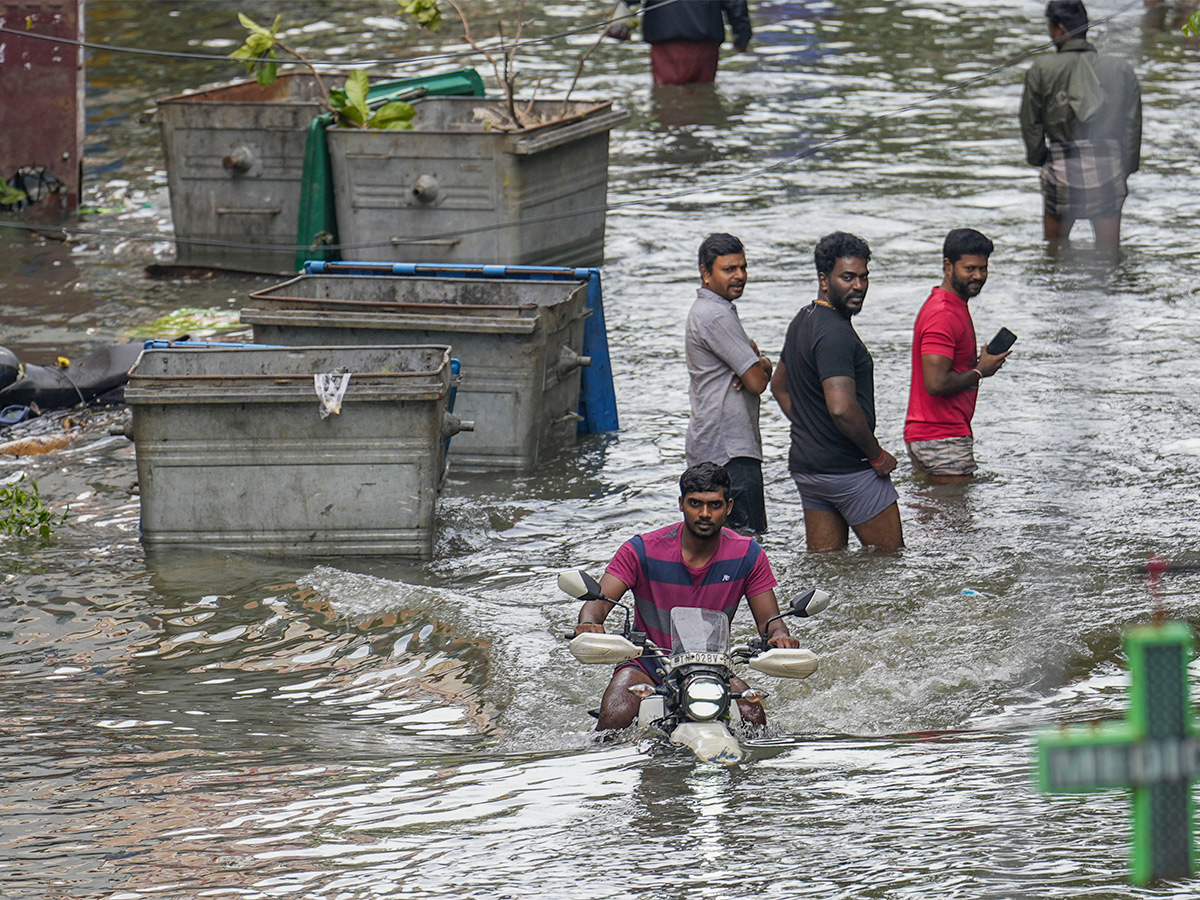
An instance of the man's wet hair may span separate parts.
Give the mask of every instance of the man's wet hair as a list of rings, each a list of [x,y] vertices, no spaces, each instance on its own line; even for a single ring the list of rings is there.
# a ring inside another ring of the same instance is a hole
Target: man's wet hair
[[[731,485],[728,473],[724,466],[711,462],[703,462],[685,469],[679,480],[681,498],[693,493],[708,493],[722,490],[727,500],[729,498]]]
[[[1045,14],[1050,24],[1062,27],[1071,32],[1073,37],[1084,38],[1086,34],[1089,21],[1087,12],[1082,0],[1049,0],[1046,7]]]
[[[814,259],[818,275],[830,275],[838,259],[845,258],[861,259],[869,262],[872,254],[866,241],[852,234],[841,232],[835,232],[822,237],[818,242],[814,251]]]
[[[953,264],[966,255],[975,255],[989,257],[994,250],[993,242],[977,230],[965,228],[951,230],[947,235],[943,245],[943,258]]]
[[[744,248],[741,242],[736,236],[726,233],[712,233],[707,236],[701,244],[698,251],[699,265],[705,272],[711,272],[715,260],[720,256],[744,253]]]

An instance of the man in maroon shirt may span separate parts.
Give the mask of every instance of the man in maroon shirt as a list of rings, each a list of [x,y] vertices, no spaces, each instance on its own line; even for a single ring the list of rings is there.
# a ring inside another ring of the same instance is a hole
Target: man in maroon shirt
[[[651,50],[651,72],[655,85],[677,85],[714,82],[717,73],[720,47],[726,39],[726,21],[733,35],[734,53],[744,53],[751,39],[752,31],[747,0],[623,0],[614,11],[612,24],[606,32],[606,36],[627,41],[631,34],[632,13],[630,7],[643,6],[642,33]]]
[[[995,246],[978,231],[963,228],[950,231],[943,244],[943,283],[934,289],[919,312],[914,327],[910,392],[904,432],[907,449],[915,470],[927,474],[935,484],[968,480],[976,469],[971,425],[980,381],[997,373],[1012,350],[997,354],[988,353],[985,344],[976,353],[976,336],[967,301],[978,295],[987,279],[989,258]]]
[[[580,611],[576,634],[605,631],[603,624],[612,607],[631,589],[634,595],[634,626],[660,647],[670,648],[670,611],[677,607],[692,607],[722,611],[732,620],[742,598],[746,599],[760,632],[771,622],[768,644],[774,647],[799,647],[781,617],[774,589],[777,583],[763,549],[756,541],[724,527],[730,507],[730,479],[724,467],[709,461],[688,468],[681,476],[679,506],[684,521],[628,540],[617,552],[599,583],[605,599],[586,600]],[[604,694],[596,728],[600,731],[625,728],[637,717],[640,701],[627,690],[632,685],[662,683],[662,665],[651,655],[618,666]],[[760,705],[741,702],[743,720],[755,725],[767,721]],[[745,690],[744,683],[734,678],[734,691]]]

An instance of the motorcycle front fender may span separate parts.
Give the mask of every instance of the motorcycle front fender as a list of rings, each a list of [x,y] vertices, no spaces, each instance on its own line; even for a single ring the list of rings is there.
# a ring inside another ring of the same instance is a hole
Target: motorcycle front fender
[[[739,763],[744,759],[745,755],[737,740],[722,722],[682,722],[673,730],[670,737],[671,741],[688,747],[703,761],[721,765],[731,766]]]

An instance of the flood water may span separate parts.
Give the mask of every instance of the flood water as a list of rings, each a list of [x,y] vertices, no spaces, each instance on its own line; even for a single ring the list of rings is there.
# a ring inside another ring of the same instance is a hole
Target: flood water
[[[1054,259],[1042,249],[1037,171],[1025,166],[1016,120],[1023,68],[1001,64],[1046,43],[1040,2],[756,2],[753,53],[724,58],[716,91],[651,90],[644,44],[603,44],[580,83],[632,112],[612,140],[604,298],[622,428],[521,478],[450,478],[442,498],[434,561],[266,561],[225,557],[147,557],[140,546],[133,445],[100,426],[53,456],[3,460],[0,473],[27,472],[68,519],[51,541],[5,538],[0,616],[0,862],[5,898],[613,898],[1102,898],[1195,896],[1194,882],[1135,889],[1126,882],[1129,800],[1121,793],[1045,798],[1032,786],[1033,739],[1044,726],[1121,718],[1126,708],[1122,629],[1149,619],[1154,599],[1141,568],[1152,553],[1195,563],[1200,474],[1196,161],[1200,143],[1200,48],[1179,35],[1180,5],[1092,0],[1093,40],[1136,64],[1146,104],[1143,161],[1124,211],[1124,259],[1114,267],[1092,257],[1087,223],[1076,227],[1076,252]],[[859,550],[807,557],[799,502],[786,472],[787,427],[774,403],[763,403],[770,556],[785,594],[819,584],[835,598],[827,614],[794,628],[822,660],[812,679],[768,684],[771,730],[742,768],[719,771],[650,741],[592,742],[588,716],[608,673],[576,664],[560,637],[577,610],[554,586],[560,568],[601,569],[624,537],[673,522],[688,414],[682,324],[695,291],[695,247],[708,231],[731,230],[746,242],[752,279],[739,308],[750,335],[775,359],[791,315],[815,295],[811,245],[835,228],[859,233],[872,244],[872,288],[855,326],[875,356],[880,439],[901,457],[912,317],[940,276],[944,232],[965,224],[995,239],[991,279],[972,307],[981,338],[1006,325],[1020,337],[1009,364],[982,388],[975,425],[981,473],[971,485],[934,487],[914,479],[905,459],[895,476],[908,548],[893,556]],[[157,98],[240,76],[226,64],[94,50],[89,54],[86,206],[69,244],[0,228],[0,292],[6,344],[33,363],[123,339],[147,322],[181,307],[237,309],[247,292],[281,279],[147,280],[144,266],[170,260],[169,228],[166,175],[156,129],[139,118]],[[294,44],[322,58],[365,59],[461,50],[450,25],[433,37],[396,25],[388,2],[242,4],[260,22],[282,11]],[[223,55],[241,41],[230,3],[89,0],[88,39],[103,44]],[[548,95],[565,89],[590,36],[532,46],[522,62]],[[1169,573],[1156,595],[1175,618],[1200,620],[1197,574]],[[605,4],[539,5],[530,36],[555,36]]]

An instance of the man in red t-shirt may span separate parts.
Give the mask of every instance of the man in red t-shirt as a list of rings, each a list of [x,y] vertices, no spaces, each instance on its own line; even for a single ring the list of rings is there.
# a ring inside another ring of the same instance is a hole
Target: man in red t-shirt
[[[943,283],[934,288],[919,312],[914,327],[910,392],[904,432],[907,449],[915,470],[928,475],[935,484],[968,480],[976,469],[971,422],[974,413],[979,382],[997,373],[1012,350],[999,354],[988,354],[985,344],[976,351],[976,335],[967,302],[979,293],[987,279],[989,258],[994,248],[992,241],[978,231],[963,228],[950,231],[943,244]]]

